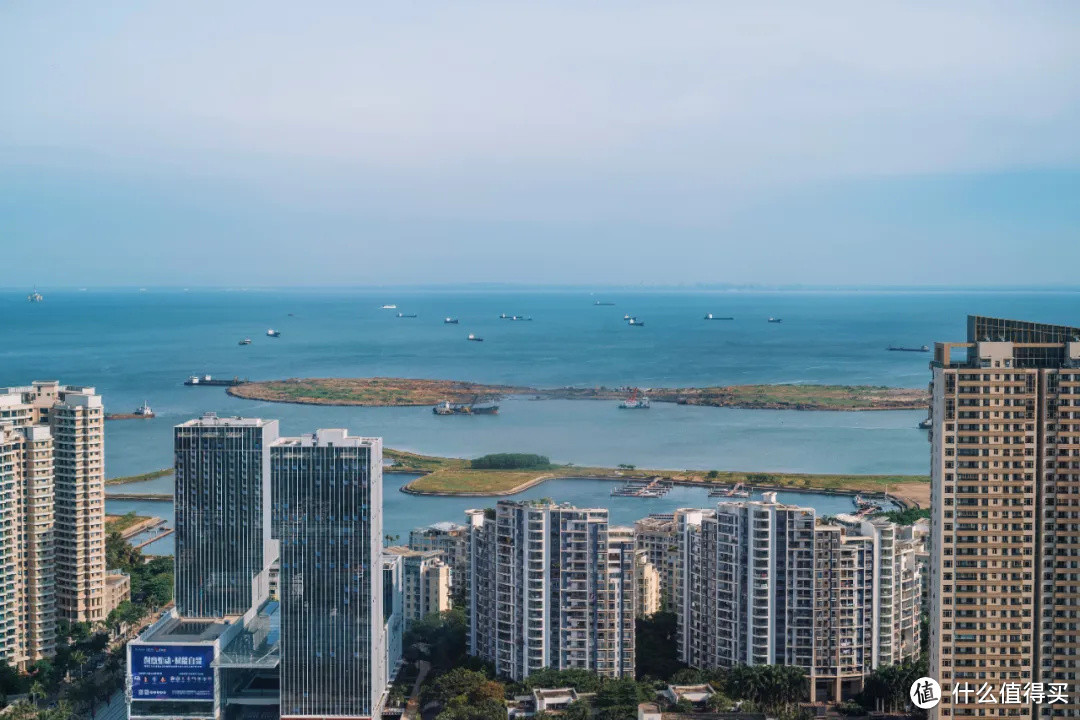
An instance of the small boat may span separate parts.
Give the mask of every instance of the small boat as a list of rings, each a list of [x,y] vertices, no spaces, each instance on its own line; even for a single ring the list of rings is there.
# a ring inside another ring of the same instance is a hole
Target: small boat
[[[628,321],[634,318],[629,314],[624,314],[624,318],[623,316],[624,321]]]
[[[594,306],[614,306],[616,303],[609,301],[605,301],[597,300],[594,302]]]
[[[932,426],[932,419],[928,417],[918,423],[918,429],[930,429]]]
[[[289,318],[290,317],[294,317],[294,313],[290,313],[292,312],[288,313]]]
[[[627,325],[639,327],[644,327],[645,325],[644,321],[641,321],[636,318],[630,318]]]
[[[782,323],[782,318],[773,317],[769,317],[768,320],[769,323]]]
[[[397,305],[395,304],[385,304],[379,309],[390,310],[397,309]]]
[[[704,317],[705,320],[734,320],[734,317],[726,317],[716,316],[711,313],[707,313]]]
[[[271,328],[266,331],[267,336],[276,338],[281,336],[280,331],[275,330]]]
[[[646,395],[635,388],[627,398],[618,405],[619,409],[648,409],[650,406],[650,401]]]
[[[499,319],[510,319],[511,316],[505,313],[501,313],[499,316]]]
[[[444,320],[444,324],[458,324],[459,322],[460,321],[456,318],[452,317],[446,317]]]
[[[923,345],[919,347],[890,346],[886,349],[889,351],[902,352],[929,352],[929,348],[927,345]]]
[[[415,313],[411,314],[401,313],[400,312],[396,314],[398,318],[415,318],[419,317]]]
[[[250,345],[252,342],[250,338],[244,338],[238,342],[238,345],[244,346],[245,345]]]
[[[483,342],[483,338],[470,333],[467,338],[467,340],[472,341],[479,342]]]
[[[134,410],[133,414],[141,417],[146,417],[150,418],[154,417],[154,413],[148,404],[144,399],[144,403],[138,408]]]

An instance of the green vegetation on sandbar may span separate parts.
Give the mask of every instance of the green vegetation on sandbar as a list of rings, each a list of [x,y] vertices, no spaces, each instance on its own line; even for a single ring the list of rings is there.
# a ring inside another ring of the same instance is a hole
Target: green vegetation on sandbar
[[[137,475],[127,476],[108,479],[104,482],[107,485],[123,484],[151,480],[172,475],[174,471],[172,468],[167,468]]]
[[[470,461],[470,468],[477,470],[522,470],[549,469],[553,467],[548,457],[534,454],[518,453],[500,453],[485,455]]]

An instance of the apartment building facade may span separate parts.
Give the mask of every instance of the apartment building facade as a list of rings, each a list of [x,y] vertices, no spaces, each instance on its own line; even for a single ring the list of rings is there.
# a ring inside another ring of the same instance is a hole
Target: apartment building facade
[[[25,546],[18,551],[31,597],[40,588],[46,595],[34,601],[29,633],[43,636],[32,644],[50,653],[52,639],[43,639],[56,628],[49,615],[75,622],[103,622],[110,611],[105,592],[104,415],[102,399],[92,387],[62,385],[55,381],[36,381],[28,386],[0,388],[0,425],[23,433],[24,469],[19,503],[22,520],[16,533]]]
[[[635,554],[631,529],[609,529],[607,509],[583,509],[546,502],[518,502],[500,501],[493,510],[467,510],[470,530],[469,540],[468,603],[470,653],[495,663],[496,671],[519,681],[541,668],[589,669],[605,677],[634,676]]]
[[[467,551],[469,530],[467,526],[457,523],[445,521],[413,529],[409,536],[408,545],[413,550],[437,552],[442,560],[451,568],[451,593],[459,596],[464,592],[467,569]]]
[[[1080,511],[1080,328],[969,315],[966,342],[936,342],[932,363],[931,460],[932,494],[930,612],[930,674],[941,682],[944,698],[931,717],[1080,717],[1080,700],[1076,693],[1080,675]],[[1069,703],[1001,702],[1005,684],[1065,685]],[[961,702],[960,687],[989,685],[993,702]]]
[[[384,553],[400,556],[402,563],[403,611],[406,626],[431,614],[448,611],[451,606],[450,582],[451,574],[451,567],[442,560],[440,553],[433,550],[423,551],[397,546],[384,548]]]
[[[883,638],[893,638],[893,615],[881,613],[882,588],[888,586],[891,604],[894,583],[906,590],[913,621],[918,623],[918,577],[914,557],[883,585],[879,565],[895,566],[895,559],[883,559],[877,537],[863,533],[862,521],[823,523],[812,509],[776,503],[775,494],[767,493],[764,501],[721,503],[716,509],[680,513],[678,525],[678,555],[675,594],[680,659],[689,665],[702,668],[765,664],[793,665],[807,672],[811,701],[841,701],[860,692],[865,676],[885,662],[898,662],[918,656],[918,641],[891,648],[887,660],[879,651]],[[880,531],[892,534],[895,526],[890,523]]]

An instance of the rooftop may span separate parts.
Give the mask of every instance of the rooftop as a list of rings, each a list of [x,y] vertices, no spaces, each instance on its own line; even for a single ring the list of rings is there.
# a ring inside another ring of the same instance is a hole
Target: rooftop
[[[143,643],[210,643],[220,637],[233,623],[227,619],[187,619],[172,615],[160,621],[153,625],[134,642]]]
[[[314,433],[291,437],[281,437],[273,443],[273,447],[328,447],[332,446],[357,447],[370,447],[381,443],[381,438],[363,437],[350,436],[347,429],[333,428],[317,429]]]
[[[176,427],[187,427],[202,426],[225,427],[237,426],[244,427],[260,427],[272,423],[276,423],[276,420],[266,421],[260,418],[254,418],[237,416],[227,417],[219,417],[215,412],[206,412],[201,417],[185,421]]]

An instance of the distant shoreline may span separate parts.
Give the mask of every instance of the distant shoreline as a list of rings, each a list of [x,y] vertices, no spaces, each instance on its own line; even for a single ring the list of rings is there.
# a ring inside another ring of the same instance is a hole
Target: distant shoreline
[[[602,386],[590,388],[567,387],[547,388],[426,379],[373,377],[369,378],[297,378],[250,382],[227,388],[227,393],[240,398],[271,402],[336,406],[388,407],[432,406],[441,402],[464,403],[498,400],[513,396],[527,396],[537,400],[556,399],[617,401],[623,399],[633,390],[629,387],[614,388]],[[877,386],[763,384],[681,388],[647,388],[650,401],[700,406],[751,409],[833,411],[915,410],[928,408],[929,396],[926,390]]]

